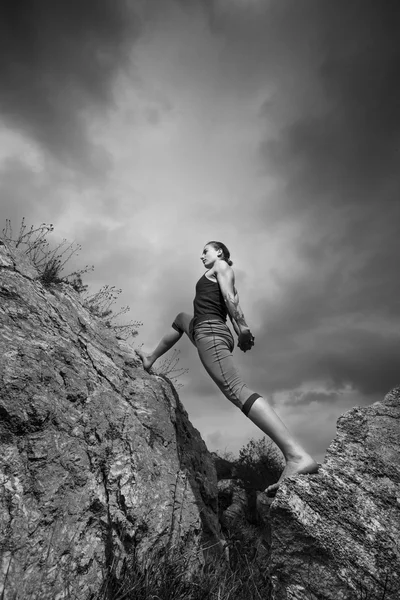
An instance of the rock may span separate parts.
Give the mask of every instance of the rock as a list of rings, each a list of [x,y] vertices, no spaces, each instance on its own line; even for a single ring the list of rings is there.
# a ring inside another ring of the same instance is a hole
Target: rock
[[[183,552],[191,559],[187,570],[199,568],[204,562],[203,545],[219,549],[221,540],[217,510],[217,480],[213,462],[200,435],[191,425],[176,393],[168,379],[147,374],[128,344],[120,340],[83,306],[79,294],[65,283],[44,288],[23,254],[2,244],[0,251],[0,595],[3,600],[39,597],[43,600],[70,598],[95,598],[106,579],[117,587],[134,562],[141,566],[153,558],[169,552]]]
[[[314,598],[320,600],[395,600],[399,598],[400,580],[400,388],[387,395],[383,401],[364,408],[354,408],[343,415],[338,421],[336,437],[328,449],[326,460],[317,475],[301,476],[286,481],[279,489],[270,511],[272,538],[270,573],[272,579],[274,600],[302,600]]]
[[[231,568],[243,574],[243,561],[250,561],[253,580],[255,584],[255,589],[266,591],[266,568],[268,564],[270,544],[269,539],[269,528],[268,519],[262,519],[260,514],[255,515],[253,494],[246,490],[242,482],[236,479],[223,479],[218,482],[220,523],[227,543],[227,551],[229,552]]]
[[[227,527],[232,526],[239,520],[247,519],[248,507],[248,499],[246,491],[236,480],[226,479],[218,482],[219,505],[220,509],[220,520],[223,525]]]
[[[29,258],[21,249],[15,247],[11,244],[0,239],[0,267],[10,268],[16,271],[25,277],[32,280],[40,278],[38,271]]]

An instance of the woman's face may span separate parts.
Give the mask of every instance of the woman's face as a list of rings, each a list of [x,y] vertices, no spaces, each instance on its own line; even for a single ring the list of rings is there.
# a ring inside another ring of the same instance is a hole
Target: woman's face
[[[206,245],[203,250],[203,252],[201,256],[201,259],[204,265],[207,269],[210,269],[215,264],[216,260],[220,258],[219,254],[220,256],[221,251],[216,249],[211,245]]]

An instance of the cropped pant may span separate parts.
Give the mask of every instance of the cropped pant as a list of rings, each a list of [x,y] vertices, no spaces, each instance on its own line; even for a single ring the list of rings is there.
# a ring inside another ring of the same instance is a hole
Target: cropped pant
[[[193,319],[188,313],[180,313],[173,322],[172,327],[180,334],[186,333],[191,341],[196,346],[201,361],[207,372],[225,396],[246,414],[247,416],[254,402],[261,396],[252,390],[243,382],[234,365],[232,354],[234,347],[234,338],[226,323],[217,319],[211,319],[200,322],[193,331]]]

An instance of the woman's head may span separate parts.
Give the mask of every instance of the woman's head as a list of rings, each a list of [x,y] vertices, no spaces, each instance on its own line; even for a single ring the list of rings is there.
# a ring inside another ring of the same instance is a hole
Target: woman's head
[[[216,257],[221,259],[227,262],[230,266],[234,263],[230,259],[230,253],[227,247],[221,242],[215,241],[211,241],[206,244],[204,248],[203,255],[204,257],[205,252],[209,247],[213,249],[216,253]],[[205,266],[208,266],[205,264],[204,262]]]

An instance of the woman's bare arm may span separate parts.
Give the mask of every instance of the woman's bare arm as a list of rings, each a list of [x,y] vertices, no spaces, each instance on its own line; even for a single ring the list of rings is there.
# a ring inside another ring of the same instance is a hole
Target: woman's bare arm
[[[238,325],[237,325],[235,320],[233,320],[229,312],[228,313],[229,317],[235,332],[237,335],[238,336],[240,335],[240,331]]]
[[[245,351],[251,348],[254,343],[254,339],[247,324],[242,310],[239,303],[239,297],[234,284],[234,275],[233,271],[227,263],[221,261],[215,271],[216,276],[226,305],[234,327],[239,339],[239,347]]]

